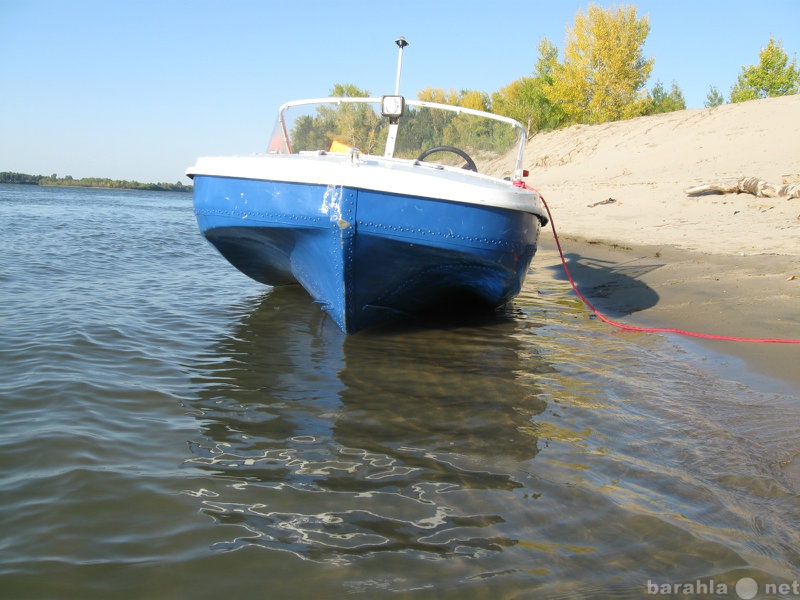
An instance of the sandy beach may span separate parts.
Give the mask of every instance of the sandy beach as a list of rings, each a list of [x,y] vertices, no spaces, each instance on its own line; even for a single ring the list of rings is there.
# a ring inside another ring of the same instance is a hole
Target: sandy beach
[[[526,150],[527,183],[541,192],[549,205],[569,266],[581,290],[598,308],[627,324],[684,329],[725,336],[800,339],[800,199],[762,198],[747,194],[686,195],[687,188],[751,175],[777,185],[800,174],[800,94],[704,109],[694,109],[598,125],[581,125],[533,136]],[[718,353],[741,358],[754,370],[785,381],[800,391],[800,344],[762,344],[722,341],[702,342]],[[554,266],[559,262],[551,230],[547,228],[536,261],[541,266]]]

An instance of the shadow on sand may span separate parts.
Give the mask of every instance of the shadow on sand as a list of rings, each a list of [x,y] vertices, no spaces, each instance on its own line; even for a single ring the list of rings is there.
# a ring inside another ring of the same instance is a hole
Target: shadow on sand
[[[621,317],[653,307],[659,302],[659,294],[640,278],[645,275],[665,265],[652,257],[637,257],[622,262],[586,256],[578,253],[568,253],[564,255],[570,273],[579,290],[598,310],[613,317]],[[547,267],[555,271],[556,280],[568,281],[560,260]]]

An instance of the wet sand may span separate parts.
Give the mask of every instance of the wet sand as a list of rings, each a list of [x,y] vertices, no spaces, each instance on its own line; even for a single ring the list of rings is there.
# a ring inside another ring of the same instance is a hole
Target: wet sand
[[[601,243],[589,243],[569,237],[560,239],[570,272],[582,293],[604,315],[627,325],[673,328],[714,335],[753,338],[800,339],[800,287],[798,279],[787,280],[799,268],[797,256],[727,256],[689,252],[667,246],[612,246]],[[714,352],[743,359],[749,369],[781,380],[800,393],[800,344],[738,342],[709,340],[681,336]],[[545,234],[535,261],[538,268],[552,269],[557,278],[566,280],[552,235]]]

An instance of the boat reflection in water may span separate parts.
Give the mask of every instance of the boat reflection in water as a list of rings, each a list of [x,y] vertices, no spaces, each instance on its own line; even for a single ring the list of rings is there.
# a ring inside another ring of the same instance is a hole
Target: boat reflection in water
[[[202,392],[195,409],[205,435],[194,442],[191,463],[205,473],[202,496],[205,508],[219,523],[241,527],[236,537],[217,544],[218,550],[259,545],[318,561],[346,562],[356,556],[399,551],[438,557],[497,552],[515,543],[513,526],[502,512],[512,497],[526,494],[523,465],[540,451],[532,419],[545,408],[536,393],[535,373],[550,369],[536,354],[523,357],[513,332],[519,325],[505,312],[462,326],[456,321],[439,328],[405,324],[346,337],[299,288],[282,288],[265,295],[257,308],[225,339],[209,350],[209,362],[202,369]]]
[[[296,598],[298,590],[329,598],[364,592],[370,598],[429,590],[429,597],[643,598],[647,581],[716,581],[732,589],[742,576],[763,582],[781,582],[797,563],[796,491],[777,465],[796,454],[786,415],[796,415],[796,401],[761,395],[694,368],[658,337],[609,335],[603,324],[587,319],[578,299],[543,287],[526,287],[513,309],[482,322],[431,320],[432,326],[407,324],[345,336],[298,287],[271,291],[194,365],[196,396],[190,404],[200,427],[185,468],[201,510],[216,523],[206,539],[220,565],[250,579],[238,586],[260,586],[265,573],[283,573],[280,583],[271,579],[270,597]],[[767,425],[785,441],[778,448],[764,433]]]

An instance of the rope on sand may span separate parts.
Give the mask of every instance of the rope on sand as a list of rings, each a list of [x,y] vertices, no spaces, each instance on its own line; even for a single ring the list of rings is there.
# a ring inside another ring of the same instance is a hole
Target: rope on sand
[[[602,314],[581,292],[569,271],[557,233],[550,209],[542,195],[537,191],[520,180],[516,180],[513,185],[538,193],[548,216],[565,274],[574,292],[591,312],[602,321],[617,328],[627,331],[646,333],[672,333],[692,337],[722,341],[756,343],[771,343],[800,344],[800,339],[766,338],[754,338],[709,334],[668,327],[645,327],[625,324],[611,319]]]

